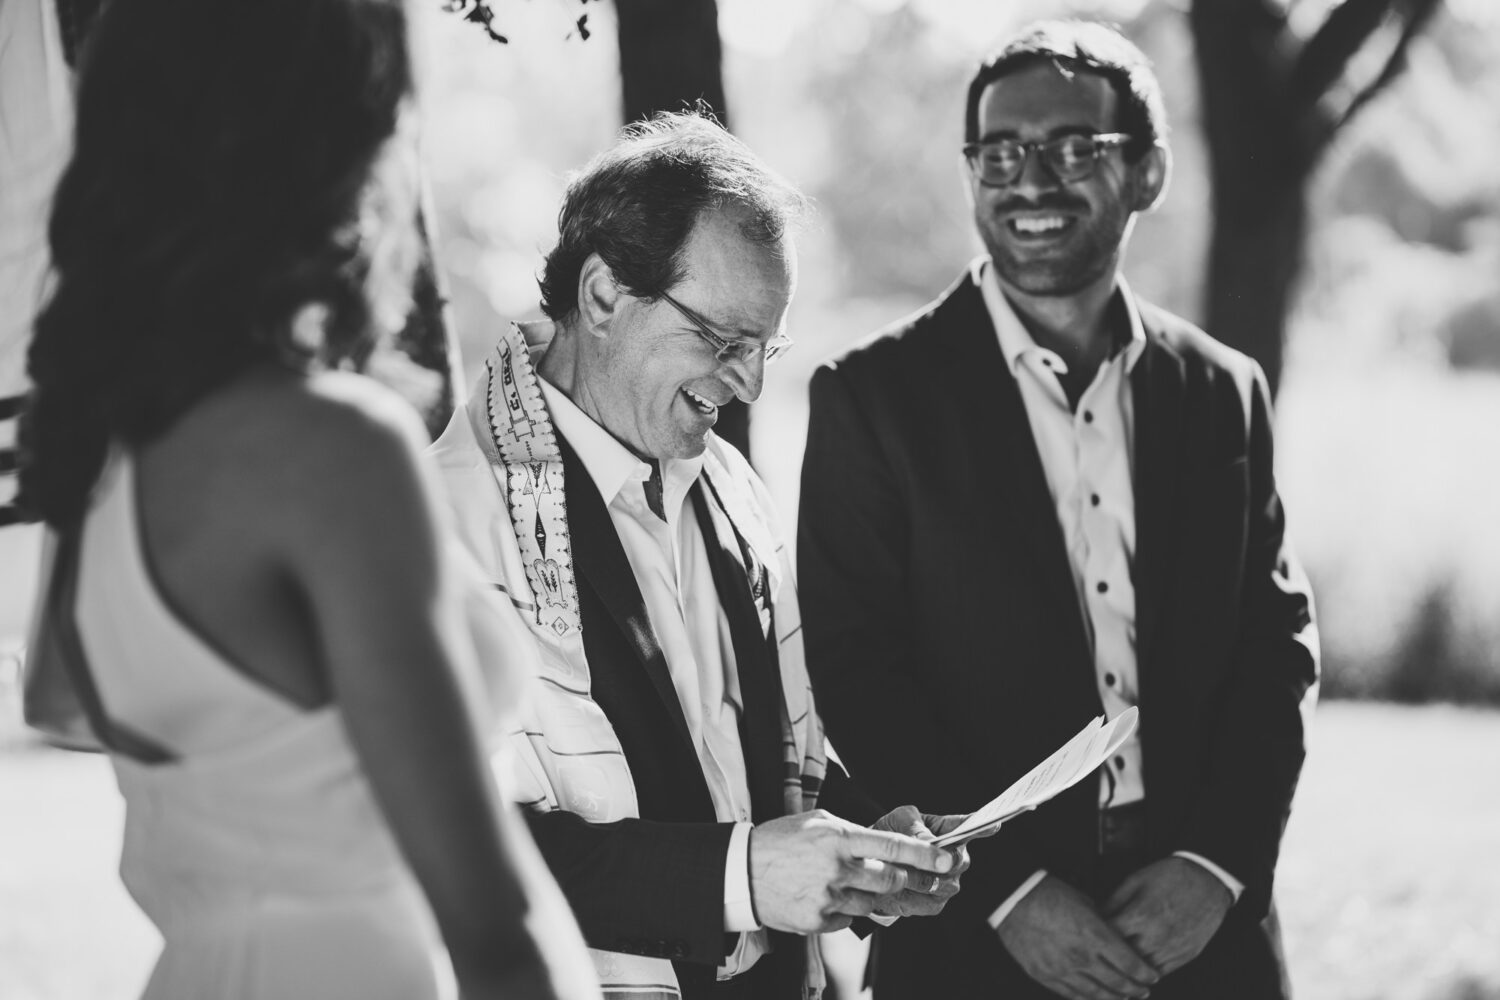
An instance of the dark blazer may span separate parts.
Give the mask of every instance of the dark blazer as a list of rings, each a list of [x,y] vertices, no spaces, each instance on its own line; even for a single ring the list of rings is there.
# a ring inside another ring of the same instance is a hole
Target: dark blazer
[[[558,435],[568,489],[568,521],[576,570],[585,653],[589,664],[593,695],[617,734],[635,782],[641,818],[594,825],[570,812],[526,813],[532,834],[572,908],[588,944],[595,948],[672,959],[684,1000],[709,996],[717,967],[735,944],[735,935],[724,932],[724,874],[732,825],[719,822],[678,698],[629,562],[594,483],[568,443]],[[717,536],[704,505],[713,502],[699,481],[690,494],[709,553],[713,578],[730,623],[743,704],[740,728],[755,823],[783,815],[779,669],[774,636],[765,640],[742,562]],[[804,965],[803,943],[788,935],[773,934],[772,951],[753,968],[757,993],[770,999],[800,997]],[[830,811],[862,823],[873,821],[873,804],[852,788],[843,772],[831,763],[820,799]]]
[[[815,373],[802,481],[798,552],[808,660],[831,745],[877,799],[916,803],[927,813],[967,812],[986,802],[1102,711],[1089,646],[1057,518],[1022,402],[977,285],[967,275],[930,308]],[[1277,996],[1282,975],[1275,929],[1261,926],[1270,911],[1273,869],[1304,754],[1302,704],[1319,670],[1309,591],[1283,539],[1283,511],[1274,486],[1269,396],[1258,366],[1179,319],[1142,303],[1147,345],[1133,372],[1136,633],[1149,841],[1153,855],[1192,850],[1226,869],[1247,887],[1210,950],[1168,982],[1233,969],[1203,997]],[[1098,863],[1098,783],[1088,780],[975,845],[963,890],[935,920],[905,920],[879,935],[877,997],[961,995],[1028,996],[1035,987],[1004,950],[985,918],[1038,867],[1084,887]]]

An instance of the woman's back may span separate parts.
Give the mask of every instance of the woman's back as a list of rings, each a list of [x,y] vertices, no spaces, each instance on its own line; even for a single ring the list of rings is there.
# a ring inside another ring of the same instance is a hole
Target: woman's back
[[[416,924],[422,910],[386,887],[419,884],[466,998],[593,996],[582,941],[514,811],[501,804],[482,741],[498,721],[483,710],[467,588],[439,527],[436,487],[419,454],[427,440],[410,409],[366,380],[327,371],[358,364],[405,323],[420,249],[411,0],[137,0],[102,6],[78,63],[76,142],[54,199],[48,235],[54,277],[29,350],[24,504],[61,534],[68,553],[84,524],[82,626],[109,713],[167,751],[168,764],[145,765],[104,723],[129,803],[125,875],[168,936],[157,995],[186,997],[421,996],[432,986]],[[524,677],[533,650],[504,642],[484,658],[501,676]],[[358,954],[335,947],[354,929]]]
[[[293,568],[282,564],[287,519],[328,520],[341,512],[320,510],[289,477],[330,445],[358,446],[359,434],[341,434],[339,422],[361,417],[337,411],[371,405],[359,383],[325,385],[297,376],[262,372],[210,398],[140,456],[117,450],[100,481],[82,533],[77,614],[80,636],[109,716],[170,754],[171,763],[151,765],[116,756],[115,763],[128,814],[121,876],[166,939],[147,997],[434,997],[447,976],[429,913],[394,843],[334,704]]]

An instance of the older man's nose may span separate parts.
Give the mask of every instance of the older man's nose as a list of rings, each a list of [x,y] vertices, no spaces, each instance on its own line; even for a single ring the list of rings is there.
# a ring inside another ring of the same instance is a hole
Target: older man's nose
[[[761,394],[763,387],[765,364],[765,356],[763,352],[755,351],[748,360],[735,359],[724,362],[724,370],[730,376],[728,380],[737,398],[748,404],[756,401]]]

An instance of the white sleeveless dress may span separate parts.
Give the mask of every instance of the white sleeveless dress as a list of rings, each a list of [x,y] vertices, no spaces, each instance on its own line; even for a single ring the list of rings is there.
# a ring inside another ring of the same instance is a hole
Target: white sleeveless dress
[[[157,586],[142,548],[132,462],[118,451],[107,466],[82,534],[76,621],[107,716],[174,754],[171,764],[149,765],[111,755],[127,808],[120,872],[127,888],[164,937],[164,947],[143,995],[148,1000],[430,1000],[454,996],[451,970],[424,898],[393,840],[334,707],[305,711],[231,666],[173,612]]]

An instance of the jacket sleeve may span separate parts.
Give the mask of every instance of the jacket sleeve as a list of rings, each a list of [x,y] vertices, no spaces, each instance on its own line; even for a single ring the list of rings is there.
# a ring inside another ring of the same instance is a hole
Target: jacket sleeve
[[[530,831],[575,915],[587,944],[594,948],[673,960],[717,965],[723,960],[736,936],[724,934],[724,878],[733,823],[667,823],[630,818],[602,824],[590,824],[575,813],[559,810],[544,813],[529,809],[524,811]]]
[[[1209,755],[1207,783],[1190,816],[1178,848],[1198,853],[1224,867],[1247,885],[1240,904],[1260,916],[1269,908],[1272,879],[1282,836],[1305,755],[1305,711],[1310,711],[1319,671],[1318,643],[1310,587],[1286,540],[1284,512],[1273,480],[1270,395],[1258,366],[1244,391],[1247,420],[1249,493],[1246,544],[1237,631],[1231,651],[1230,674]]]
[[[966,756],[936,710],[943,693],[924,680],[922,646],[909,610],[909,510],[892,457],[881,444],[892,436],[879,434],[862,408],[843,368],[822,368],[812,379],[809,431],[802,472],[798,536],[798,565],[807,657],[819,709],[835,749],[860,787],[889,808],[910,803],[926,813],[961,813],[977,807],[973,791],[981,782],[967,770]],[[983,920],[1041,865],[1023,832],[1009,828],[970,849],[974,861],[949,909]]]

